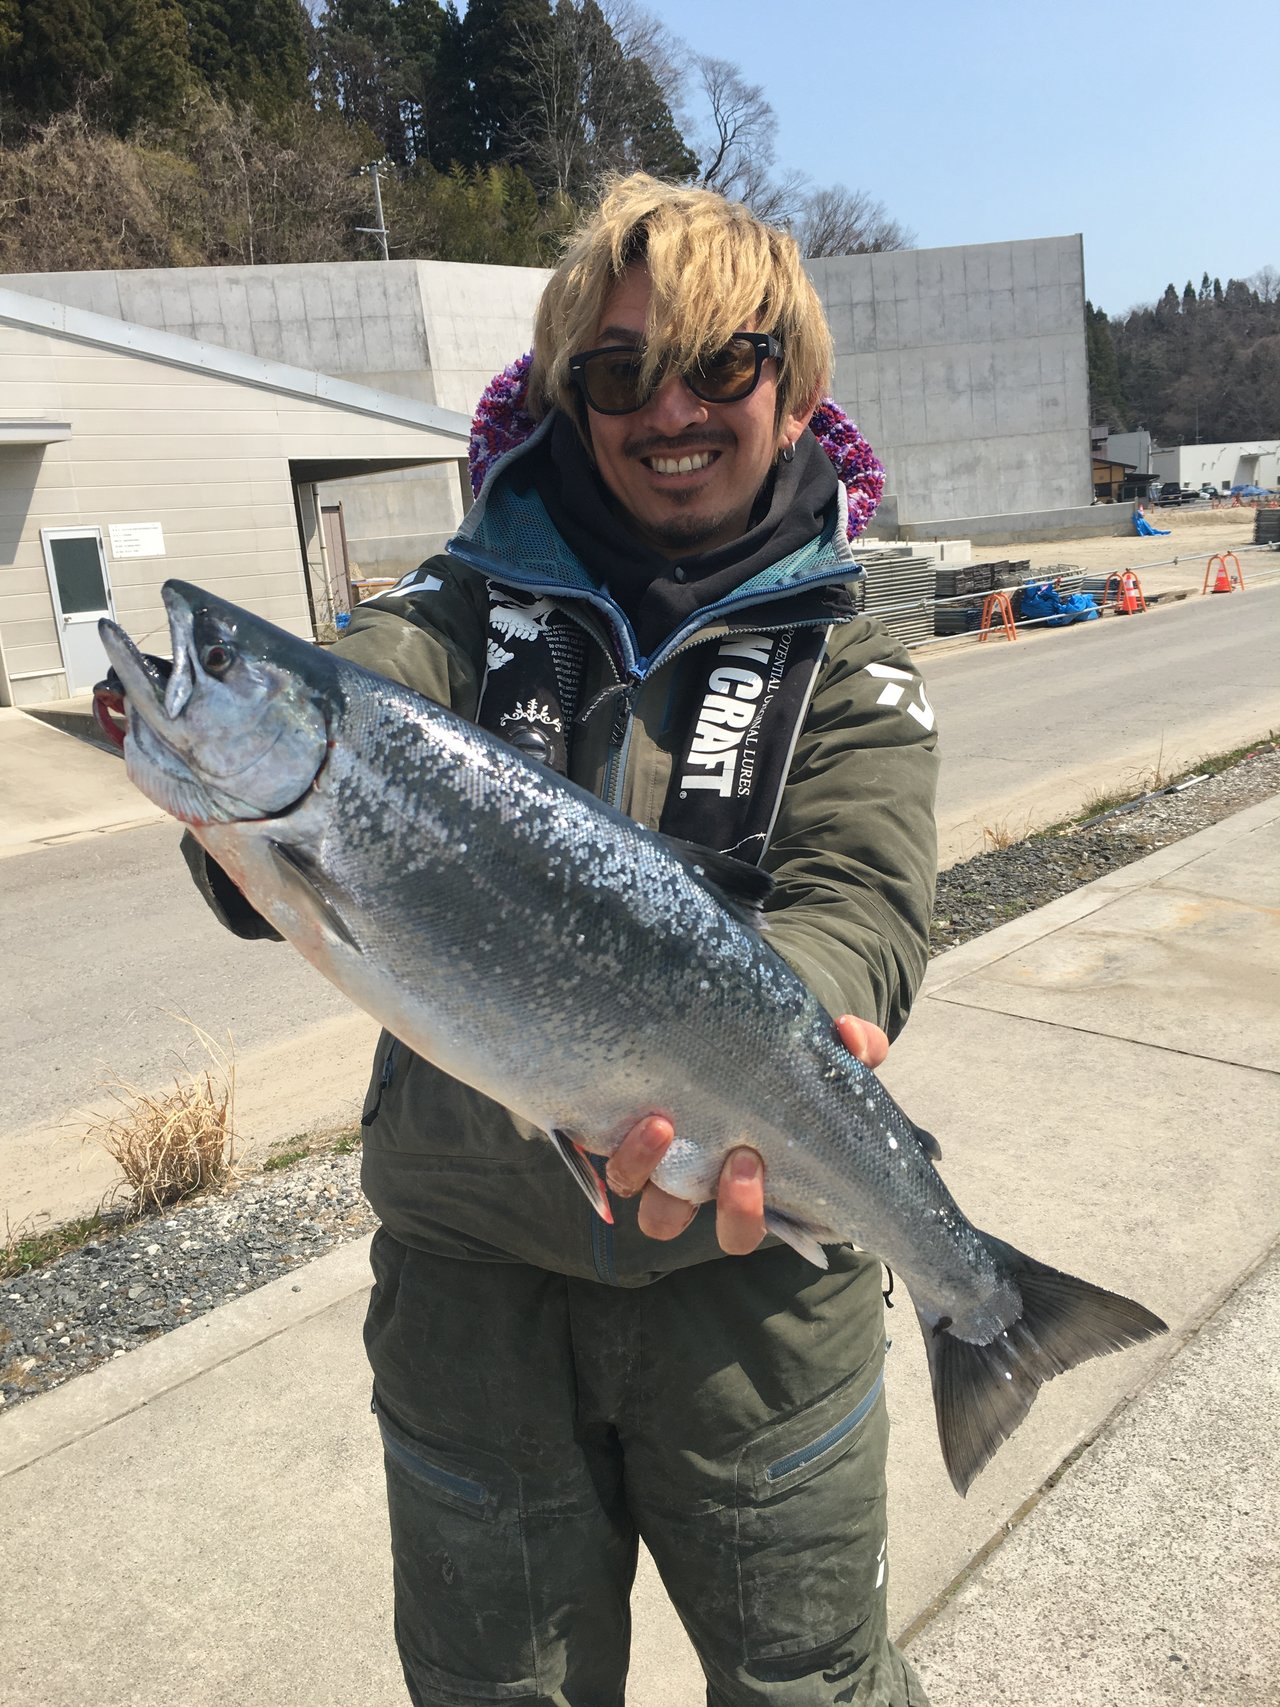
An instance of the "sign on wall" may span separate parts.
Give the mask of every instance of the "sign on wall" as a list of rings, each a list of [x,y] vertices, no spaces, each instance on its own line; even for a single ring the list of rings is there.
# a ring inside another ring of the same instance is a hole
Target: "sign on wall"
[[[162,527],[159,522],[140,522],[129,524],[110,524],[108,529],[111,545],[111,554],[114,559],[130,558],[161,557],[166,555]]]

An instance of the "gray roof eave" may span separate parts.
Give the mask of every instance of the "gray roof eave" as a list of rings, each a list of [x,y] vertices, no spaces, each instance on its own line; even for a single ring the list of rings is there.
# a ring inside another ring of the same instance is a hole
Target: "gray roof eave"
[[[51,301],[0,287],[0,323],[42,332],[287,395],[321,403],[404,426],[421,428],[457,440],[463,455],[470,437],[470,420],[465,414],[352,382]]]

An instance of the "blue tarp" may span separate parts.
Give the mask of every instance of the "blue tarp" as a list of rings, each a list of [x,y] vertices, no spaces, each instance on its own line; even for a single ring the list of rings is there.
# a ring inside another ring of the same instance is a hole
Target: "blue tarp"
[[[1134,517],[1134,522],[1137,533],[1144,536],[1167,536],[1171,530],[1163,530],[1155,528],[1142,514],[1135,512]]]
[[[1053,583],[1029,583],[1022,588],[1019,609],[1019,621],[1043,619],[1046,626],[1061,626],[1098,619],[1099,611],[1093,599],[1083,593],[1064,597]]]

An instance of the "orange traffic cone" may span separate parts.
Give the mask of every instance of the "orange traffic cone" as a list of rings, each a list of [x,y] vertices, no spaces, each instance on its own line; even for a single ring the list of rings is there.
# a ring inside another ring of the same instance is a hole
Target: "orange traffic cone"
[[[1232,582],[1224,561],[1219,561],[1216,579],[1211,591],[1213,593],[1230,593],[1233,589]]]

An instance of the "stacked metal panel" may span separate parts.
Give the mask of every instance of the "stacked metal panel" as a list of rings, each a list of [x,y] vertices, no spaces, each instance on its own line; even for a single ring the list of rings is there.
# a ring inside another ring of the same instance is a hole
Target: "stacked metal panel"
[[[983,602],[988,591],[1010,589],[1021,585],[1029,570],[1029,561],[995,561],[938,568],[935,577],[935,595],[939,601],[960,601],[964,602],[939,603],[935,612],[934,633],[940,636],[976,631],[980,626]]]
[[[865,609],[868,615],[875,617],[888,632],[907,644],[928,640],[934,634],[934,559],[932,555],[917,553],[911,545],[881,547],[857,554],[865,572],[866,596]]]

